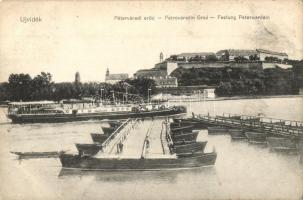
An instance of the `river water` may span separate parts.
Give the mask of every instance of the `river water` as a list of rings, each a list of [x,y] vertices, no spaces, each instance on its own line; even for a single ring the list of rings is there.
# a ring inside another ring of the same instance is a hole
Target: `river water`
[[[1,146],[0,151],[0,194],[3,199],[108,199],[249,199],[303,199],[303,167],[297,155],[288,155],[272,152],[267,148],[249,144],[244,141],[232,141],[229,135],[208,136],[206,131],[200,131],[199,140],[208,140],[207,151],[211,151],[214,146],[218,154],[217,161],[214,167],[209,167],[200,169],[156,172],[86,172],[74,170],[62,170],[60,160],[55,158],[43,159],[17,160],[15,155],[11,154],[10,151],[55,151],[64,149],[76,153],[74,143],[91,143],[89,132],[99,132],[102,125],[107,126],[106,122],[93,121],[51,124],[28,124],[22,125],[12,124],[5,118],[6,108],[0,108],[1,137],[0,142]],[[303,121],[303,97],[283,98],[217,101],[174,103],[186,105],[189,113],[218,115],[224,113],[255,115],[262,114],[262,116],[285,119]]]

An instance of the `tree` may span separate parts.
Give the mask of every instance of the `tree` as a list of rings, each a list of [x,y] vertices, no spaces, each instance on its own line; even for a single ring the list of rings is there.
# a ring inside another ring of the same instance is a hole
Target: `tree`
[[[205,61],[214,61],[212,62],[217,61],[218,61],[218,58],[214,55],[206,55],[205,57]]]
[[[249,58],[250,61],[254,61],[259,60],[259,58],[257,54],[253,54],[255,55],[250,55]]]
[[[12,74],[9,76],[8,83],[8,88],[7,88],[11,98],[11,100],[18,101],[23,101],[30,100],[31,89],[32,85],[31,86],[32,79],[29,74],[25,74],[21,73],[23,74]]]
[[[215,93],[219,96],[230,96],[232,93],[232,86],[230,82],[220,82],[218,86],[215,90]]]
[[[244,62],[248,61],[248,59],[242,56],[236,56],[238,57],[234,57],[234,60],[238,63]]]
[[[40,100],[51,99],[53,90],[52,86],[53,84],[52,80],[52,76],[50,73],[40,72],[42,73],[38,75],[34,77],[34,78],[32,81],[32,90],[31,98],[34,100]]]
[[[0,83],[0,101],[5,101],[9,99],[10,99],[9,93],[8,90],[8,83],[6,82],[2,82],[4,83]]]

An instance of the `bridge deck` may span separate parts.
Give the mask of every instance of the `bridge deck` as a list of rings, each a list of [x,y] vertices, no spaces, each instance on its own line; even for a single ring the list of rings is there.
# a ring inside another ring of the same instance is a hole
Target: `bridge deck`
[[[264,118],[253,117],[244,119],[243,118],[239,119],[235,119],[234,116],[227,117],[225,116],[218,116],[214,117],[210,116],[206,115],[208,116],[198,116],[197,119],[201,120],[201,122],[207,123],[211,125],[226,126],[226,127],[235,128],[240,128],[246,130],[254,130],[256,131],[268,133],[276,135],[287,136],[291,136],[303,138],[303,126],[299,126],[289,125],[280,122],[280,123],[270,121],[268,122],[265,121]],[[297,125],[302,123],[296,122],[296,123]]]

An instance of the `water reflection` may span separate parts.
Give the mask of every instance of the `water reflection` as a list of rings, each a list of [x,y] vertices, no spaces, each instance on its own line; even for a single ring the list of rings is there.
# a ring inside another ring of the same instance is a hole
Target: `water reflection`
[[[214,167],[204,167],[200,168],[190,169],[178,170],[156,171],[93,171],[77,169],[64,169],[62,168],[58,175],[59,179],[75,178],[76,177],[80,179],[84,177],[94,177],[95,181],[110,182],[134,182],[134,181],[138,182],[142,181],[143,182],[155,182],[164,183],[162,182],[171,183],[176,183],[178,178],[185,176],[196,176],[211,175],[216,176],[216,171]]]

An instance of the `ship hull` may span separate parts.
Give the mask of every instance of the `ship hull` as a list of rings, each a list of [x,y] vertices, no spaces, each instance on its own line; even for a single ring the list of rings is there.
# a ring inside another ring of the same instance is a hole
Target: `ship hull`
[[[91,133],[91,137],[93,141],[94,142],[99,143],[103,143],[109,136],[109,135],[94,133]]]
[[[119,122],[113,121],[109,121],[111,122],[108,122],[110,127],[116,128],[120,126],[121,124],[122,126],[122,122],[118,121]]]
[[[176,143],[184,141],[194,141],[196,140],[199,133],[199,131],[195,131],[186,133],[171,134],[171,137],[174,143]]]
[[[75,144],[78,151],[80,155],[94,155],[98,153],[102,148],[102,146],[98,144]]]
[[[233,140],[243,139],[247,139],[246,135],[245,134],[242,130],[243,129],[229,129],[228,132]]]
[[[117,129],[113,127],[102,127],[102,130],[104,134],[109,135],[112,133]]]
[[[36,114],[11,115],[7,115],[12,121],[14,123],[50,123],[71,122],[76,121],[99,120],[106,120],[104,119],[113,120],[119,119],[138,118],[142,118],[153,117],[164,116],[177,115],[186,113],[186,109],[183,108],[179,109],[170,109],[154,111],[131,112],[121,112],[101,113],[97,113],[75,114],[40,114],[42,115]]]
[[[201,121],[194,118],[188,118],[184,119],[178,118],[180,119],[176,118],[174,119],[174,123],[177,123],[186,125],[190,125],[197,129],[206,129],[208,126],[209,125],[201,122]]]
[[[205,141],[201,142],[197,142],[186,144],[174,145],[174,151],[178,156],[178,154],[187,153],[197,152],[199,151],[203,152],[206,146],[207,142],[208,141]]]
[[[194,128],[193,126],[181,126],[183,127],[179,127],[171,128],[171,132],[174,134],[178,134],[184,132],[182,133],[187,132],[192,132]]]
[[[193,168],[214,165],[216,160],[217,155],[214,151],[213,153],[205,153],[194,157],[178,158],[125,158],[104,158],[86,157],[82,157],[78,155],[62,154],[59,157],[63,168],[76,168],[86,170],[106,170],[110,171],[119,170],[161,170],[184,169]]]

